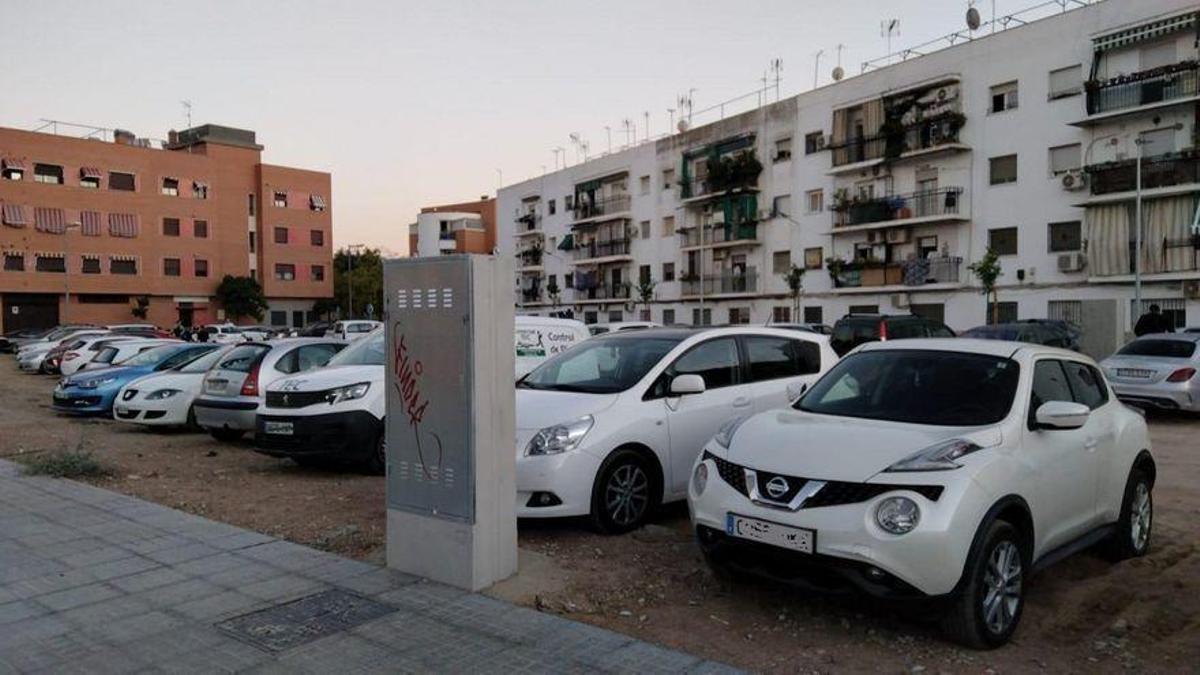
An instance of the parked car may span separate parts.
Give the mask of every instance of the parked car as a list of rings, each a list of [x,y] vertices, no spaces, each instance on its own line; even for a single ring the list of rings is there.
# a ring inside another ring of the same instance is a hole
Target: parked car
[[[17,362],[20,370],[27,372],[47,373],[46,358],[51,352],[62,345],[80,337],[92,336],[106,334],[107,330],[95,328],[81,328],[71,330],[60,338],[55,340],[42,340],[22,346],[17,353]]]
[[[844,355],[859,345],[867,342],[930,337],[954,337],[954,332],[941,322],[914,315],[848,314],[834,324],[831,340],[831,345],[837,354]]]
[[[965,340],[912,340],[869,344],[840,361],[790,409],[763,413],[727,422],[708,444],[693,470],[688,504],[700,546],[710,565],[720,574],[749,573],[811,586],[853,588],[884,598],[943,601],[947,610],[943,626],[953,638],[975,648],[992,648],[1008,641],[1021,618],[1028,576],[1050,563],[1103,540],[1118,559],[1143,555],[1149,547],[1156,470],[1144,417],[1118,402],[1092,359],[1070,351],[1020,343]]]
[[[11,353],[16,351],[17,347],[26,342],[36,340],[48,334],[52,329],[23,329],[9,332],[0,337],[0,353]]]
[[[28,337],[16,337],[10,339],[13,351],[19,354],[20,350],[27,347],[32,347],[47,343],[57,343],[79,330],[86,329],[93,329],[98,327],[88,324],[69,324],[43,331],[39,331]]]
[[[379,329],[332,357],[326,366],[303,374],[277,380],[267,387],[265,403],[257,417],[254,441],[256,451],[275,457],[289,458],[304,466],[318,466],[330,464],[356,464],[373,473],[383,473],[386,465],[384,424],[386,409],[385,370],[386,352],[384,331]]]
[[[148,338],[169,338],[173,336],[169,331],[165,331],[151,324],[139,323],[141,324],[113,324],[105,327],[114,333],[121,334],[125,334]]]
[[[342,320],[334,323],[326,334],[326,337],[332,337],[347,342],[353,341],[363,337],[382,326],[382,322],[369,320]]]
[[[1127,403],[1141,407],[1200,412],[1200,378],[1196,375],[1200,367],[1200,333],[1149,334],[1137,338],[1103,361],[1102,365],[1117,396]]]
[[[684,499],[693,460],[722,423],[741,414],[786,406],[837,360],[824,335],[746,326],[720,329],[649,329],[618,332],[591,338],[545,362],[516,383],[518,517],[589,516],[595,528],[616,534],[639,527],[660,503]]]
[[[64,356],[73,350],[82,347],[87,341],[114,336],[112,332],[105,330],[100,330],[93,332],[80,332],[56,345],[46,353],[39,372],[50,374],[59,374],[61,370],[61,363]]]
[[[179,344],[180,340],[168,339],[155,339],[139,338],[121,339],[111,338],[100,341],[96,354],[75,372],[93,371],[103,369],[122,364],[127,360],[143,352],[159,347],[168,345]]]
[[[176,342],[156,347],[136,355],[115,366],[98,370],[87,370],[62,378],[54,390],[52,400],[52,410],[76,414],[91,414],[110,415],[118,392],[127,383],[150,373],[167,370],[189,362],[219,347],[219,345]]]
[[[234,441],[255,430],[255,417],[263,401],[266,387],[278,379],[324,366],[330,358],[344,347],[345,343],[327,338],[290,338],[269,342],[246,342],[239,344],[215,364],[204,377],[202,390],[193,403],[196,423],[220,441]]]
[[[768,327],[773,328],[804,331],[825,335],[831,335],[833,331],[832,327],[825,324],[815,323],[769,323]]]
[[[580,321],[568,319],[528,316],[517,316],[515,320],[515,352],[516,374],[518,378],[529,372],[548,358],[557,354],[590,337],[587,326]]]
[[[619,322],[597,323],[587,325],[588,330],[592,336],[614,332],[656,327],[661,327],[661,324],[649,321],[623,321]]]
[[[1068,349],[1072,349],[1072,345],[1079,345],[1064,329],[1054,324],[1031,322],[1018,322],[986,325],[975,327],[962,332],[958,337],[991,340],[1002,340],[1028,343]]]
[[[1075,351],[1081,351],[1081,347],[1082,329],[1074,323],[1069,321],[1057,319],[1019,319],[1016,323],[1023,324],[1036,324],[1055,328],[1067,335],[1067,342],[1065,348]]]
[[[207,334],[207,341],[224,344],[240,343],[248,339],[243,333],[241,328],[231,323],[224,323],[222,324],[211,324],[204,326],[202,330]]]
[[[231,345],[217,345],[217,348],[191,361],[167,370],[158,371],[130,382],[120,389],[113,407],[113,418],[118,421],[150,426],[196,426],[192,405],[201,388],[203,379],[208,370],[235,347]]]
[[[107,346],[114,343],[128,341],[148,342],[152,344],[165,343],[169,341],[153,341],[133,335],[127,335],[110,333],[81,339],[78,345],[64,352],[59,364],[59,372],[64,375],[70,375],[82,369]]]

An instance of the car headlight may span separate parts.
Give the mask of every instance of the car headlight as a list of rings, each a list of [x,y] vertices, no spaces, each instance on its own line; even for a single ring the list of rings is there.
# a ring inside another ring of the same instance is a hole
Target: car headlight
[[[530,456],[556,454],[572,450],[576,448],[594,424],[593,416],[587,415],[571,422],[552,426],[541,429],[530,439],[526,449],[526,454]]]
[[[95,389],[102,385],[116,381],[117,377],[105,377],[101,378],[98,378],[87,380],[80,382],[78,386],[85,389]]]
[[[881,528],[892,534],[901,535],[910,532],[918,525],[920,518],[920,509],[916,502],[906,497],[900,496],[886,498],[878,504],[875,514],[876,521]]]
[[[694,493],[698,496],[702,494],[706,488],[708,477],[707,462],[701,461],[695,468],[692,481]]]
[[[168,388],[157,390],[152,392],[146,396],[146,400],[161,400],[173,397],[181,392],[181,390]]]
[[[956,469],[962,466],[957,460],[969,454],[979,450],[984,447],[965,439],[958,438],[940,442],[915,453],[885,468],[885,472],[938,471]]]
[[[358,399],[365,396],[370,386],[370,382],[363,382],[330,390],[325,396],[325,400],[332,405],[340,402]]]
[[[743,423],[749,419],[749,416],[739,416],[724,423],[718,430],[713,440],[722,447],[728,449],[732,441],[734,435]]]

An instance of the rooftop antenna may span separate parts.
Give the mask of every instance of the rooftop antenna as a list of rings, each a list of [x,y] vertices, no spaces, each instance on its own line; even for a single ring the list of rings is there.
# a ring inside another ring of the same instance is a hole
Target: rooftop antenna
[[[680,118],[677,127],[680,132],[685,132],[689,127],[691,123],[693,106],[693,93],[697,90],[694,88],[690,88],[687,94],[680,95],[677,100],[677,108],[680,114]]]
[[[192,128],[192,110],[193,104],[188,100],[182,100],[181,103],[184,109],[187,122],[187,128]]]
[[[782,59],[778,57],[771,60],[770,65],[770,70],[774,78],[774,84],[777,103],[780,99],[780,89],[781,73],[783,65]]]
[[[626,147],[631,147],[636,139],[636,128],[635,124],[631,118],[626,118],[622,120],[622,126],[626,135]]]
[[[675,108],[668,108],[667,111],[670,117],[670,125],[669,129],[671,128],[675,128]]]
[[[607,153],[611,155],[612,147],[611,126],[605,124],[604,129],[606,130],[607,144]]]
[[[881,21],[881,37],[886,37],[886,43],[888,63],[890,64],[892,52],[892,37],[901,35],[899,30],[900,24],[899,19],[894,18]]]
[[[840,81],[844,76],[845,72],[841,64],[842,58],[842,53],[844,49],[844,44],[837,44],[837,64],[832,72],[832,77],[834,81]]]
[[[814,71],[813,89],[818,89],[820,61],[825,50],[821,49],[816,52],[815,56]]]
[[[650,111],[644,111],[644,141],[648,141],[650,134]]]
[[[584,153],[582,148],[583,142],[581,136],[578,132],[572,132],[569,136],[570,141],[576,150],[577,156],[577,162],[583,161],[583,157]]]

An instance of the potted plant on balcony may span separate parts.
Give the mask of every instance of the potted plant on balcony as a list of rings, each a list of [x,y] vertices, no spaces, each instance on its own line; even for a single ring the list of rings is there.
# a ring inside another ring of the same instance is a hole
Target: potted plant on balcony
[[[861,281],[861,274],[862,264],[860,260],[849,261],[836,257],[826,258],[826,268],[836,288],[860,286]]]

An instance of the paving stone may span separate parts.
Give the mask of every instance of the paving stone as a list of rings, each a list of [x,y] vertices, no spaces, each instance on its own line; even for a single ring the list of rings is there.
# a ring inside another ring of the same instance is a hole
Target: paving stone
[[[282,573],[278,576],[271,578],[242,587],[240,591],[247,595],[264,600],[279,601],[286,601],[325,590],[328,586],[303,577]]]
[[[146,553],[145,557],[163,564],[175,564],[209,556],[220,552],[219,550],[205,544],[196,542]]]
[[[183,625],[184,620],[161,611],[156,610],[142,613],[93,625],[87,627],[86,631],[104,642],[119,645],[153,636]]]
[[[53,593],[38,596],[36,601],[51,610],[62,611],[115,597],[121,594],[120,591],[104,583],[91,584]]]
[[[27,619],[45,614],[47,610],[40,606],[28,601],[17,601],[0,604],[0,625],[6,624]]]
[[[376,568],[375,570],[365,573],[348,577],[336,582],[338,586],[368,596],[378,595],[419,581],[418,577],[385,568]]]
[[[109,580],[132,575],[161,567],[159,563],[149,559],[136,556],[93,565],[88,568],[89,572],[99,580]]]
[[[258,545],[276,540],[275,538],[255,532],[245,531],[241,531],[235,533],[226,535],[206,541],[207,544],[215,548],[228,551],[232,550],[236,550]]]
[[[54,572],[12,583],[6,588],[15,596],[21,598],[31,598],[64,590],[94,583],[98,581],[92,573],[85,569],[72,569],[62,568],[66,571]]]
[[[200,598],[176,605],[172,608],[173,612],[185,617],[209,623],[243,614],[263,607],[265,603],[263,600],[238,593],[234,591],[226,591],[217,594]]]
[[[108,582],[113,586],[126,592],[133,593],[163,586],[168,584],[185,581],[188,577],[172,568],[164,567],[159,567],[143,572],[114,579]]]

